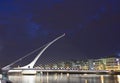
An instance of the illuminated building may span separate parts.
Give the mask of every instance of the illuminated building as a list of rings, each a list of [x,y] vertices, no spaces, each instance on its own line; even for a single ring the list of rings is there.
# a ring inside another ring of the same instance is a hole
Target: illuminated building
[[[120,70],[120,59],[118,58],[106,58],[106,70]]]

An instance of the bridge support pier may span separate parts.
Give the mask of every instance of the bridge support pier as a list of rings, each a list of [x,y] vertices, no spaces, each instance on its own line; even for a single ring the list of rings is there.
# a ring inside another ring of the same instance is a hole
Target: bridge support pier
[[[40,74],[43,75],[43,72],[41,70]]]
[[[8,70],[2,70],[2,76],[1,83],[13,83],[9,80],[8,75]]]
[[[2,71],[2,80],[8,80],[8,71]]]
[[[47,76],[49,76],[49,72],[47,72]]]

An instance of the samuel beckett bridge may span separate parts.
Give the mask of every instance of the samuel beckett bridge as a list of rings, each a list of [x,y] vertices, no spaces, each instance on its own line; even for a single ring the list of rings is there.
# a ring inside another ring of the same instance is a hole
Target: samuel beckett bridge
[[[35,68],[34,66],[37,61],[46,49],[55,42],[61,38],[65,36],[65,34],[62,34],[62,35],[56,38],[52,41],[37,49],[21,58],[6,66],[2,68],[2,71],[6,71],[11,74],[17,74],[17,73],[21,74],[34,75],[38,73],[50,73],[48,72],[53,73],[78,73],[85,74],[83,73],[87,74],[88,72],[88,74],[92,73],[90,74],[103,73],[109,73],[109,71],[103,71],[105,70],[100,71],[96,70],[92,71],[93,70],[79,70],[65,69],[43,69]],[[13,68],[12,67],[13,65],[25,58],[29,56],[33,53],[39,50],[39,49],[43,48],[39,53],[34,59],[33,61],[26,65],[21,67]]]

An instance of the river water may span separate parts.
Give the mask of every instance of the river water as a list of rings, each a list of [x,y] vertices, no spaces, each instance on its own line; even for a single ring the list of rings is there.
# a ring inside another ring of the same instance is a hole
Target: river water
[[[14,83],[120,83],[120,75],[88,75],[74,74],[54,74],[50,75],[46,74],[48,75],[34,75],[36,76],[32,75],[28,75],[30,76],[26,75],[13,76],[9,76],[9,80],[10,80]]]

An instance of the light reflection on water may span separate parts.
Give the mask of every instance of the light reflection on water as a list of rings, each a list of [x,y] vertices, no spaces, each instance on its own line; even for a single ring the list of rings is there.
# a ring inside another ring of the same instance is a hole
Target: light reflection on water
[[[55,74],[50,75],[52,74],[40,75],[33,75],[27,76],[29,75],[14,76],[9,76],[9,79],[14,83],[120,83],[120,75],[87,75],[73,74],[61,74],[63,73],[59,74],[55,73]]]
[[[118,83],[120,83],[120,75],[118,75],[117,78]]]
[[[101,83],[104,83],[104,76],[102,74],[100,77]]]

